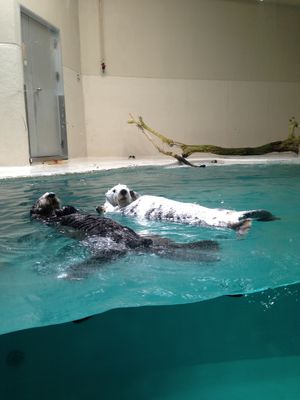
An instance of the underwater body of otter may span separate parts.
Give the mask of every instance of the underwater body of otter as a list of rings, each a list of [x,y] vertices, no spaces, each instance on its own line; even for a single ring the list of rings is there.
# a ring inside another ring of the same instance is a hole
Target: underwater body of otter
[[[42,385],[49,385],[46,370],[57,369],[54,358],[61,358],[60,377],[66,382],[70,381],[65,399],[94,398],[100,394],[97,381],[103,381],[103,398],[172,399],[249,399],[291,399],[300,397],[300,312],[300,208],[300,165],[261,165],[211,166],[206,168],[168,167],[142,167],[78,174],[34,178],[1,180],[0,237],[0,334],[0,345],[3,362],[0,371],[9,378],[0,387],[1,398],[39,398]],[[248,233],[241,237],[233,230],[193,226],[170,222],[137,220],[117,213],[106,215],[142,234],[155,234],[183,243],[209,239],[217,241],[221,247],[211,259],[204,257],[202,261],[162,258],[152,253],[132,252],[114,261],[85,266],[92,255],[89,241],[76,238],[57,228],[29,219],[29,209],[39,196],[48,191],[55,192],[63,205],[72,205],[85,212],[96,214],[95,207],[104,202],[104,192],[121,182],[141,194],[164,196],[180,201],[200,204],[207,207],[242,210],[263,208],[280,218],[269,222],[254,221]],[[36,389],[23,381],[22,369],[28,374],[44,375]],[[76,280],[65,279],[69,270],[78,265],[82,272]],[[53,385],[44,398],[60,398]],[[87,387],[75,382],[78,373],[87,378]],[[17,371],[23,386],[15,387],[14,381]],[[119,379],[119,387],[115,385],[114,379]],[[61,381],[61,390],[67,390]]]

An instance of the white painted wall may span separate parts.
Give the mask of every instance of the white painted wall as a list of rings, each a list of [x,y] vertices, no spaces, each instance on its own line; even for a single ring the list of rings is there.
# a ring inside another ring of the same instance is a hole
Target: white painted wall
[[[81,37],[83,82],[86,111],[87,153],[92,156],[108,156],[149,155],[158,153],[133,126],[127,125],[128,114],[142,115],[149,124],[166,135],[183,142],[198,144],[205,143],[226,146],[255,146],[271,141],[285,138],[288,133],[288,121],[291,116],[300,117],[300,8],[262,3],[256,1],[206,0],[102,0],[102,24],[99,25],[99,0],[79,0],[80,30]],[[102,57],[106,58],[107,72],[103,76],[99,70]]]
[[[283,139],[288,135],[288,118],[293,115],[299,116],[300,104],[300,83],[199,80],[144,79],[140,78],[106,77],[84,76],[85,101],[90,105],[86,109],[86,124],[88,144],[88,155],[93,156],[105,156],[109,155],[126,156],[130,154],[141,155],[158,155],[157,151],[134,126],[127,124],[128,115],[132,112],[135,116],[142,115],[146,123],[167,136],[179,141],[190,144],[212,144],[229,147],[250,146],[257,146],[272,141]]]
[[[19,8],[19,3],[61,30],[68,136],[69,157],[100,156],[156,155],[158,151],[132,126],[127,124],[128,114],[142,115],[149,124],[172,138],[189,143],[206,143],[227,146],[251,146],[285,138],[288,132],[288,119],[293,116],[300,120],[300,8],[255,1],[227,0],[101,0],[102,9],[99,13],[99,0],[19,0],[1,0],[0,29],[0,165],[23,165],[29,162],[28,139],[24,107]],[[102,75],[100,64],[104,57],[107,68],[106,74]]]
[[[19,21],[15,2],[9,0],[1,0],[0,25],[0,122],[0,165],[22,165],[28,163],[29,156],[28,153],[28,140],[24,105],[23,84],[21,57]]]

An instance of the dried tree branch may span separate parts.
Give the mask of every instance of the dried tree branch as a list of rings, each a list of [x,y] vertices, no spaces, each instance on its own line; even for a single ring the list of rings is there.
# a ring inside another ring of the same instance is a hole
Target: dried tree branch
[[[134,124],[144,133],[147,138],[157,149],[161,153],[175,158],[179,161],[190,166],[195,166],[186,160],[187,157],[194,153],[200,152],[201,153],[211,153],[221,155],[234,155],[238,156],[253,155],[261,155],[273,152],[285,152],[289,151],[298,154],[299,152],[300,140],[300,136],[296,136],[295,132],[296,128],[299,128],[299,124],[293,116],[289,121],[289,130],[290,132],[286,140],[271,142],[261,146],[255,147],[228,148],[212,145],[190,145],[175,141],[163,135],[146,124],[141,116],[136,120],[131,114],[130,116],[129,124]],[[181,155],[180,155],[173,151],[168,151],[164,150],[155,143],[151,135],[155,136],[157,138],[164,144],[170,147],[178,147],[181,151]]]

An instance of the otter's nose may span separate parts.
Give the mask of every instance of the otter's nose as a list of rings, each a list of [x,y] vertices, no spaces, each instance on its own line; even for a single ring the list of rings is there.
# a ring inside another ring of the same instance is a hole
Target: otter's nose
[[[126,189],[123,189],[120,191],[120,195],[125,196],[127,194],[127,190]]]

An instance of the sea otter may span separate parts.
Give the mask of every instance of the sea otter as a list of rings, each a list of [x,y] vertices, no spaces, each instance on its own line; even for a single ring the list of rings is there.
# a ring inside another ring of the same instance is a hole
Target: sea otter
[[[246,233],[251,226],[252,220],[263,221],[271,221],[277,219],[272,213],[266,210],[258,209],[240,211],[216,208],[210,208],[202,206],[198,204],[181,202],[170,199],[165,197],[149,195],[141,195],[123,184],[118,184],[105,193],[106,200],[104,204],[96,208],[99,214],[107,212],[121,212],[123,215],[136,217],[142,219],[181,223],[185,224],[208,227],[219,228],[228,228],[236,230],[240,234]]]
[[[140,235],[130,228],[122,225],[112,219],[100,216],[83,213],[72,206],[67,206],[61,207],[60,202],[55,193],[51,192],[45,192],[36,202],[32,207],[30,211],[31,218],[41,221],[47,224],[59,227],[60,231],[70,234],[77,232],[79,235],[92,250],[93,257],[82,265],[72,268],[74,277],[74,270],[85,269],[93,265],[114,260],[131,252],[150,253],[169,258],[184,261],[209,262],[219,260],[214,253],[219,249],[218,242],[211,240],[205,240],[189,243],[178,243],[166,238],[161,237],[157,235]]]

